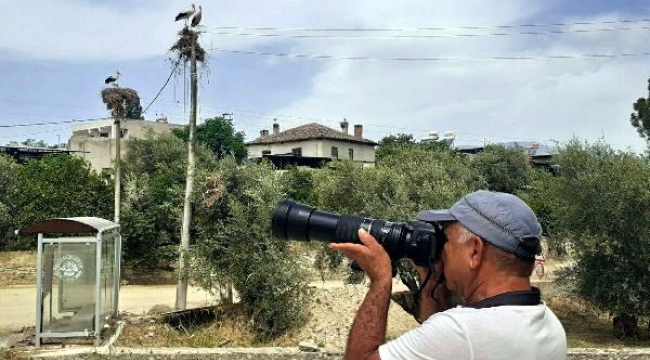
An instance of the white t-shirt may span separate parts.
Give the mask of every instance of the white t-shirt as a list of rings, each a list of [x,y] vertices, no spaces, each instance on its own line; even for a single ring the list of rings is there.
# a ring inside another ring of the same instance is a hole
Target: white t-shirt
[[[406,359],[411,360],[447,359],[462,360],[498,360],[508,359],[545,360],[566,359],[567,347],[565,331],[554,313],[544,304],[532,306],[501,306],[479,309],[458,307],[433,315],[419,327],[379,347],[379,355],[382,360]]]

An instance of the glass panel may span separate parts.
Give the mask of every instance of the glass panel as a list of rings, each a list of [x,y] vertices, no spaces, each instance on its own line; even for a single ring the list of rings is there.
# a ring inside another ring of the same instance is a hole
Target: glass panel
[[[43,307],[42,311],[43,319],[43,332],[63,333],[68,332],[90,331],[94,330],[95,284],[95,255],[96,249],[94,243],[70,243],[68,244],[44,244],[43,255]]]
[[[101,282],[102,314],[102,319],[105,319],[105,316],[113,314],[113,300],[115,288],[114,277],[115,270],[114,266],[115,258],[115,235],[103,239],[102,246]]]

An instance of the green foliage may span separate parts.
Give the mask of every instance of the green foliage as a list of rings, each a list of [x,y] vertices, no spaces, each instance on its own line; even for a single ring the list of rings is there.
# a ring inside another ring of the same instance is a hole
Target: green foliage
[[[196,215],[201,237],[194,248],[196,260],[193,277],[204,287],[213,291],[223,284],[232,284],[239,294],[244,312],[251,318],[251,325],[261,339],[276,336],[302,323],[305,318],[304,305],[307,299],[305,274],[300,268],[296,257],[291,254],[286,242],[280,241],[271,236],[270,221],[273,210],[282,197],[280,182],[270,165],[248,163],[240,167],[230,156],[219,163],[219,169],[209,176],[207,189]]]
[[[650,140],[650,79],[648,79],[648,90],[649,94],[648,98],[640,98],[633,104],[633,108],[634,112],[630,116],[630,122],[633,127],[638,131],[639,136],[647,140]]]
[[[196,130],[197,142],[205,146],[209,149],[216,155],[219,160],[227,156],[233,156],[240,162],[249,156],[244,141],[244,132],[236,132],[231,119],[227,119],[223,117],[217,117],[205,120],[202,124],[198,125]],[[182,140],[187,141],[189,137],[189,128],[185,127],[181,129],[174,129],[173,133]]]
[[[522,147],[508,148],[501,145],[487,145],[483,151],[472,158],[471,165],[476,168],[483,177],[487,183],[489,190],[510,193],[515,193],[529,184],[531,175],[531,168]]]
[[[112,189],[102,177],[94,171],[86,161],[80,157],[65,155],[46,156],[39,160],[32,160],[23,166],[16,167],[17,173],[17,191],[14,216],[16,225],[21,227],[47,219],[61,217],[93,216],[112,219]],[[8,248],[17,250],[34,249],[36,245],[35,238],[25,237],[9,242]]]
[[[40,147],[44,148],[49,146],[48,145],[44,140],[39,140],[31,139],[31,138],[21,142],[22,145],[30,147]]]
[[[375,155],[376,161],[380,161],[387,157],[395,154],[406,148],[410,148],[416,145],[413,135],[400,133],[396,135],[390,135],[381,139],[377,148]]]
[[[555,220],[559,228],[571,241],[575,263],[564,275],[566,280],[570,281],[578,295],[613,313],[650,313],[650,232],[650,168],[645,160],[632,153],[614,151],[607,145],[600,143],[590,145],[573,141],[560,151],[558,162],[561,170],[560,183],[554,196],[557,200]]]
[[[290,167],[282,174],[281,183],[283,190],[287,197],[296,201],[306,203],[314,203],[313,194],[315,185],[314,182],[314,169],[301,169],[297,167]]]
[[[121,219],[124,255],[124,261],[137,267],[154,268],[177,259],[184,197],[187,157],[187,145],[171,134],[157,135],[150,133],[145,138],[129,140],[127,153],[123,158],[122,172],[124,193]],[[199,148],[197,156],[197,173],[194,193],[199,193],[204,185],[205,173],[215,166],[212,154],[207,149]]]
[[[18,228],[16,220],[12,215],[14,213],[18,194],[18,165],[10,158],[0,154],[0,250],[3,250],[9,241],[14,240],[14,236],[13,231]]]

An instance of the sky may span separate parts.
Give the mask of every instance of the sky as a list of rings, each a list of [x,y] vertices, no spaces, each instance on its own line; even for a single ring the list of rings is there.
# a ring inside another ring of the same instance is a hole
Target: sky
[[[351,125],[364,124],[364,137],[377,141],[390,134],[405,133],[421,138],[431,131],[454,131],[459,146],[511,141],[563,142],[575,137],[592,142],[602,139],[617,149],[642,152],[647,146],[628,122],[634,100],[648,96],[650,45],[645,41],[650,30],[650,8],[648,0],[606,1],[517,0],[393,1],[384,0],[330,1],[281,0],[249,1],[222,0],[203,3],[201,46],[210,50],[207,64],[199,69],[199,120],[232,112],[235,128],[253,140],[276,119],[282,130],[315,121],[336,129],[345,117]],[[0,126],[101,118],[109,116],[99,96],[105,78],[117,70],[121,72],[120,86],[137,89],[146,107],[165,83],[172,69],[168,51],[183,23],[172,21],[178,12],[190,6],[190,1],[27,0],[2,4],[7,15],[0,24]],[[187,124],[189,116],[188,84],[182,66],[144,116],[152,120],[164,114],[172,123]],[[0,144],[32,138],[52,143],[68,141],[70,123],[41,126],[0,127]],[[277,56],[267,54],[328,55],[329,59]],[[325,31],[321,29],[363,29],[367,31]],[[551,26],[505,26],[529,24],[566,24]],[[645,54],[636,56],[616,56],[616,54]]]

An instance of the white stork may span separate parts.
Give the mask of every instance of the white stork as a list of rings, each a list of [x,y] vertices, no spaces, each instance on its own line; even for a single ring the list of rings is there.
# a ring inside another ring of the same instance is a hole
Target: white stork
[[[117,86],[117,85],[116,81],[119,79],[120,75],[121,75],[119,71],[116,71],[115,74],[110,76],[105,79],[105,84],[107,84],[107,85],[112,83],[114,85],[112,86]]]
[[[191,9],[187,9],[180,12],[175,18],[175,22],[179,21],[180,20],[185,20],[187,23],[187,21],[196,11],[195,6],[193,3],[191,6]]]
[[[191,24],[192,27],[196,27],[200,22],[202,18],[202,6],[199,5],[199,9],[198,12],[195,13],[192,19]]]

